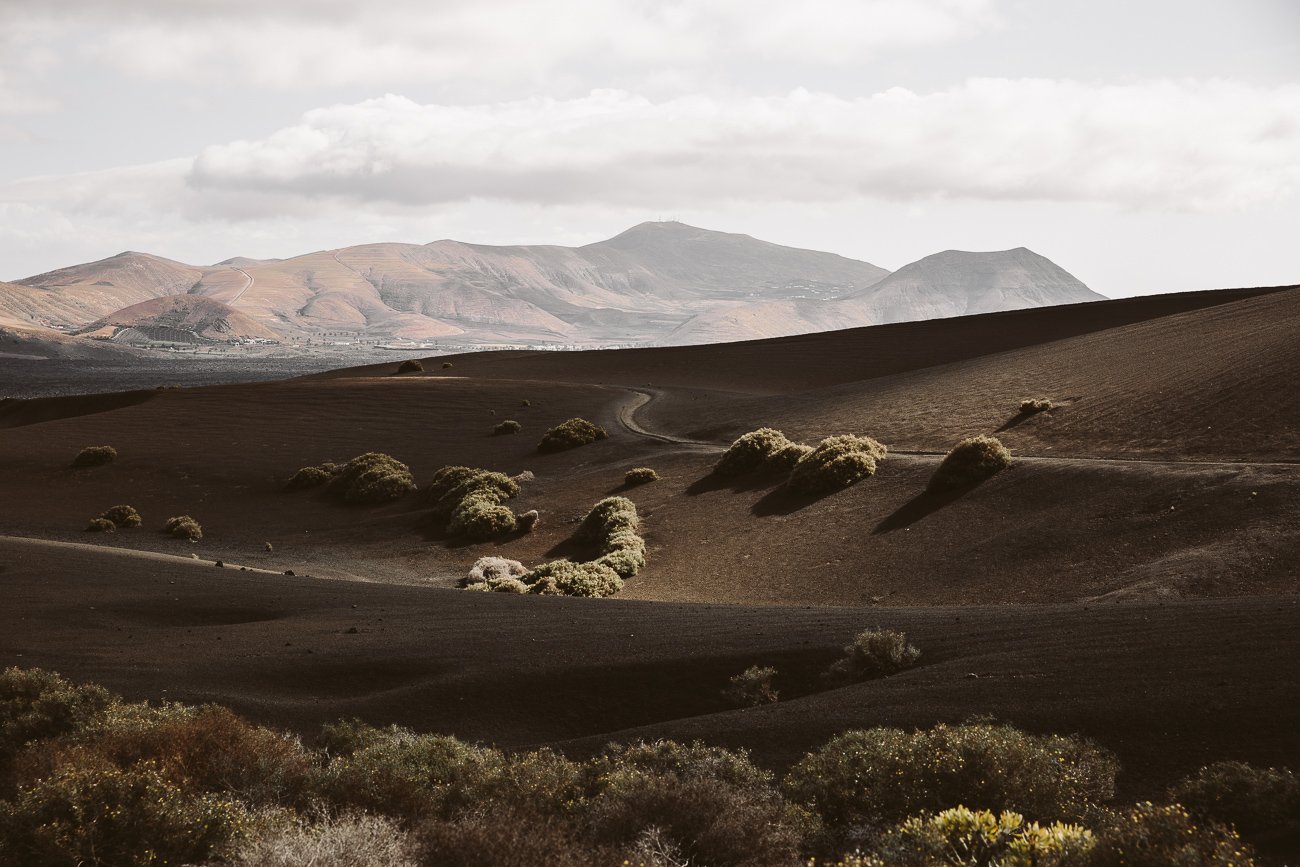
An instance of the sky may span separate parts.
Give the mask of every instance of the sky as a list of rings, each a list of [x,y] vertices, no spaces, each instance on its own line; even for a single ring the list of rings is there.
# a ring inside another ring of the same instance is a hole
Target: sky
[[[582,244],[602,240],[645,220],[666,219],[849,256],[893,269],[937,251],[1032,248],[1107,296],[1300,282],[1300,5],[1294,0],[847,0],[475,0],[185,0],[0,0],[0,280],[11,280],[133,249],[201,265],[236,256],[271,258],[376,241]]]

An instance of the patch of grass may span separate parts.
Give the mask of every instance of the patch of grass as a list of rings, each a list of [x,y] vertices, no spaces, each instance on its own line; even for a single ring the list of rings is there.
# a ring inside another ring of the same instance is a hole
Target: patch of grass
[[[139,513],[132,507],[128,505],[118,505],[105,510],[100,517],[112,522],[118,529],[138,527],[142,525],[142,519]]]
[[[493,431],[493,435],[499,436],[516,434],[522,429],[522,425],[518,421],[507,419],[494,426]]]
[[[737,438],[714,466],[713,474],[721,478],[733,478],[760,470],[790,470],[811,448],[792,442],[781,431],[771,428],[761,428]]]
[[[416,359],[409,359],[403,361],[397,368],[396,373],[401,374],[424,372],[424,367],[421,361]]]
[[[371,452],[357,456],[338,469],[328,483],[328,491],[348,503],[360,505],[372,505],[394,501],[415,491],[416,487],[411,471],[407,465],[386,454]]]
[[[115,532],[118,526],[112,521],[106,518],[101,517],[97,517],[91,519],[86,528],[86,532]]]
[[[859,827],[882,829],[924,812],[935,813],[955,804],[976,804],[993,811],[1013,810],[1035,821],[1080,821],[1092,817],[1113,798],[1118,764],[1113,755],[1089,741],[1074,736],[1032,735],[1006,725],[970,723],[911,732],[890,728],[850,731],[838,736],[794,766],[784,781],[785,791],[792,800],[816,812],[829,827],[844,829]]]
[[[107,445],[101,446],[90,446],[82,449],[74,459],[72,464],[73,468],[84,468],[100,466],[115,461],[118,455],[114,447]]]
[[[1054,403],[1050,398],[1028,398],[1020,401],[1020,413],[1027,415],[1033,414],[1050,410],[1056,407]]]
[[[844,647],[844,657],[832,664],[823,674],[823,678],[832,684],[845,684],[896,673],[912,666],[919,660],[921,652],[907,641],[904,633],[882,628],[871,628],[858,633],[850,644]]]
[[[988,478],[1012,464],[1012,454],[996,437],[981,435],[962,440],[946,456],[932,477],[928,485],[929,491],[944,491],[975,484]]]
[[[169,518],[164,525],[163,532],[176,538],[187,539],[191,541],[198,541],[202,539],[203,535],[201,527],[197,521],[188,515]]]
[[[637,467],[627,471],[624,478],[625,485],[630,486],[636,486],[660,480],[660,477],[654,469],[649,467]]]
[[[539,443],[537,451],[544,454],[558,452],[575,448],[608,438],[608,433],[602,428],[584,419],[574,417],[548,430]]]
[[[845,488],[875,474],[877,464],[887,453],[886,447],[869,436],[841,435],[825,438],[814,448],[799,458],[792,469],[787,485],[791,491],[801,494],[826,494]]]
[[[730,678],[729,685],[723,692],[723,698],[735,707],[749,707],[778,702],[779,694],[773,686],[773,680],[777,674],[776,668],[768,666],[752,666],[741,673]]]
[[[1233,826],[1244,837],[1251,839],[1269,835],[1285,835],[1300,832],[1300,779],[1288,768],[1265,768],[1234,761],[1222,761],[1206,766],[1172,786],[1168,793],[1169,800],[1182,805],[1198,822]]]

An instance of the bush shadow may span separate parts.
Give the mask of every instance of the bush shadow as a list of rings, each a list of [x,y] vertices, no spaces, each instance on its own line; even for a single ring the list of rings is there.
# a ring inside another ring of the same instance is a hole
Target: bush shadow
[[[878,524],[873,530],[873,534],[882,534],[907,527],[956,501],[981,484],[984,479],[939,490],[927,489],[910,500]]]
[[[789,489],[787,485],[782,484],[770,491],[751,507],[751,513],[758,517],[777,515],[788,515],[803,509],[821,500],[838,492],[843,489],[822,493],[797,493]]]
[[[730,490],[734,493],[740,493],[767,489],[780,484],[787,474],[779,472],[751,473],[736,477],[722,477],[712,472],[696,481],[686,488],[685,493],[692,496],[719,490]]]
[[[999,427],[995,429],[995,433],[1001,433],[1015,428],[1029,420],[1044,413],[1040,412],[1018,412]]]

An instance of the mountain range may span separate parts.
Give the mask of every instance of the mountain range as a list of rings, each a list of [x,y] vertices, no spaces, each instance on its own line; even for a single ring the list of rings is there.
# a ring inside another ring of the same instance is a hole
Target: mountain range
[[[212,266],[194,266],[143,253],[127,252],[95,262],[67,267],[0,286],[0,326],[28,333],[46,331],[111,339],[117,342],[271,340],[302,345],[312,342],[435,343],[454,346],[507,345],[677,345],[736,341],[894,322],[1097,300],[1102,297],[1051,261],[1024,248],[984,254],[945,250],[891,273],[875,265],[832,254],[777,245],[744,235],[704,230],[674,221],[640,224],[608,240],[576,248],[557,246],[488,246],[444,240],[423,245],[382,243],[322,251],[280,260],[230,259]]]

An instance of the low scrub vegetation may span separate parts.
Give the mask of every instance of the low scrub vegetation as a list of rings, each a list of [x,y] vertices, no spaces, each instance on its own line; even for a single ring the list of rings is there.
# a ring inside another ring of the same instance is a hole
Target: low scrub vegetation
[[[851,643],[844,647],[844,656],[831,665],[822,675],[825,680],[834,684],[845,684],[896,673],[916,664],[921,654],[919,649],[909,643],[903,633],[889,629],[871,628],[858,633]]]
[[[504,435],[512,435],[517,433],[522,429],[522,425],[518,421],[507,419],[494,426],[493,431],[493,435],[499,436]]]
[[[201,527],[195,519],[187,515],[170,517],[164,524],[163,532],[175,538],[186,539],[190,541],[198,541],[202,539],[203,535]]]
[[[1215,823],[1232,826],[1246,839],[1300,835],[1300,779],[1288,768],[1262,768],[1240,762],[1224,761],[1209,765],[1177,783],[1169,789],[1168,800],[1182,805],[1199,823]]]
[[[117,528],[113,521],[102,517],[96,517],[91,519],[86,528],[86,532],[115,532]]]
[[[813,449],[800,457],[792,468],[787,485],[792,492],[808,495],[822,495],[846,488],[875,474],[878,461],[886,456],[887,448],[873,438],[848,434],[829,437],[823,440]]]
[[[328,483],[327,491],[348,503],[360,505],[371,505],[394,501],[415,491],[416,487],[411,471],[407,465],[386,454],[374,452],[369,452],[356,457],[340,467]]]
[[[781,431],[771,428],[762,428],[743,435],[733,442],[714,467],[713,474],[721,478],[734,478],[757,471],[791,470],[802,457],[813,450],[809,447],[791,441]]]
[[[289,490],[300,490],[319,487],[328,483],[337,475],[339,468],[336,464],[329,462],[316,466],[301,467],[288,481],[287,486]]]
[[[1012,453],[995,437],[981,435],[962,440],[946,456],[930,480],[928,487],[930,491],[945,491],[979,483],[1011,465]]]
[[[135,508],[128,505],[116,505],[104,511],[99,517],[91,522],[93,528],[97,521],[109,521],[115,529],[135,528],[142,525],[142,518]],[[100,523],[100,529],[108,529]]]
[[[649,467],[637,467],[627,471],[624,478],[624,482],[626,486],[637,486],[657,481],[661,478],[654,469]]]
[[[434,519],[445,522],[447,532],[450,537],[471,542],[484,542],[516,531],[517,519],[513,512],[502,503],[519,495],[518,482],[502,473],[462,466],[442,467],[422,492],[422,499],[431,506]]]
[[[1200,821],[1182,806],[1145,804],[1110,812],[1117,765],[1107,752],[1077,737],[1029,735],[1011,727],[980,723],[913,731],[877,729],[844,733],[796,764],[781,785],[742,751],[668,741],[613,744],[592,758],[577,762],[545,749],[510,754],[444,736],[351,721],[324,726],[315,749],[286,734],[249,724],[222,707],[129,703],[95,686],[79,686],[44,671],[9,669],[0,674],[0,863],[39,867],[146,865],[392,867],[521,864],[607,865],[624,863],[716,867],[789,867],[814,855],[854,867],[893,865],[1016,867],[1155,867],[1159,865],[1253,865],[1251,853],[1233,831]]]
[[[572,418],[546,431],[536,450],[542,454],[558,452],[575,448],[609,438],[605,429],[581,418]]]
[[[396,371],[397,374],[403,374],[420,372],[424,372],[424,367],[421,361],[416,359],[410,359],[401,362]]]
[[[81,450],[73,460],[73,468],[83,468],[101,466],[115,461],[118,453],[114,447],[107,445],[100,446],[90,446]]]
[[[777,674],[777,669],[769,666],[752,666],[741,673],[730,678],[728,687],[723,690],[723,698],[735,707],[749,707],[778,702],[780,696],[772,684]]]
[[[1028,415],[1046,411],[1053,409],[1055,406],[1054,402],[1048,398],[1028,398],[1020,401],[1020,413]]]

